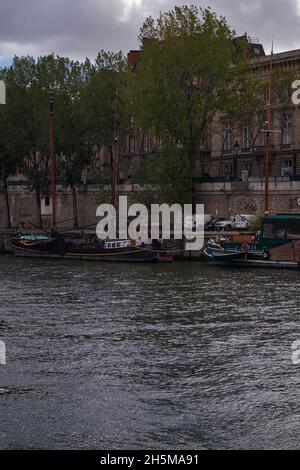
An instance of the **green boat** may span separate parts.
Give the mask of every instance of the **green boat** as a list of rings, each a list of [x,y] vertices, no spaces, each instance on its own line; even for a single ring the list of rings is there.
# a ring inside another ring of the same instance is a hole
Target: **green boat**
[[[261,222],[261,229],[253,238],[251,243],[235,243],[219,235],[214,236],[207,244],[204,250],[204,256],[210,264],[219,265],[242,266],[268,267],[300,269],[300,214],[273,214],[262,217]]]

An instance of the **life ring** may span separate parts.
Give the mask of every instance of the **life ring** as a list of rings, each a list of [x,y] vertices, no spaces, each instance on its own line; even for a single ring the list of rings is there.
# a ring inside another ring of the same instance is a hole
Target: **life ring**
[[[246,253],[249,251],[250,247],[248,243],[244,242],[242,245],[242,251]]]

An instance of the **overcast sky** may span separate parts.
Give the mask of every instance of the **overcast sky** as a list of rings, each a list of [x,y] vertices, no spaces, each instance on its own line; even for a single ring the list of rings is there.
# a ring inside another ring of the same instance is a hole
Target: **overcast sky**
[[[174,5],[191,4],[204,7],[209,5],[220,15],[225,15],[233,29],[240,34],[247,32],[250,36],[260,38],[268,54],[273,34],[276,52],[291,49],[300,48],[300,0],[202,0],[198,1],[150,0],[0,0],[0,64],[8,63],[14,55],[28,54],[36,56],[53,52],[79,59],[87,57],[94,58],[98,50],[103,49],[113,51],[121,50],[126,54],[128,50],[138,48],[137,36],[144,19],[149,15],[156,17],[159,12],[171,9]]]

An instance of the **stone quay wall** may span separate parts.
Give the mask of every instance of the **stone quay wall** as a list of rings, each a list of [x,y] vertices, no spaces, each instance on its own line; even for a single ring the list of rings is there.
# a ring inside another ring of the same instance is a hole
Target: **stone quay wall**
[[[245,214],[262,215],[264,208],[264,181],[250,181],[246,182],[223,182],[198,184],[196,202],[205,204],[205,213],[224,217],[234,214]],[[270,191],[269,196],[270,212],[276,213],[280,212],[287,213],[300,212],[300,181],[290,181],[283,178],[270,180]],[[22,222],[36,224],[36,203],[34,194],[23,190],[9,191],[10,218],[12,227],[17,227],[18,223]],[[96,208],[103,200],[98,190],[94,188],[85,188],[85,190],[79,189],[77,193],[79,227],[94,226],[98,220],[96,216]],[[62,228],[72,228],[73,214],[72,196],[71,191],[58,191],[57,196],[57,214],[58,226]],[[137,184],[132,183],[118,186],[118,195],[128,195],[128,203],[137,202],[137,193],[140,188]],[[4,194],[0,192],[0,228],[7,228],[7,214]],[[48,227],[51,222],[51,205],[47,207],[42,199],[42,215],[44,227]]]

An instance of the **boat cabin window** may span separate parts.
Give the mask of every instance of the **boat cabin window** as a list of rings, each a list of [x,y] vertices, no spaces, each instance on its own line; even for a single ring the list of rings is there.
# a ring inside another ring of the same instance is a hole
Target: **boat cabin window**
[[[287,237],[289,239],[300,239],[300,220],[293,220],[295,221],[290,221],[288,222]]]
[[[130,243],[126,240],[127,241],[110,242],[106,242],[105,245],[106,248],[121,248],[130,246]]]
[[[266,221],[264,222],[263,233],[264,238],[273,238],[281,239],[286,237],[286,225],[284,222],[280,221],[274,221],[269,220],[271,221]]]

